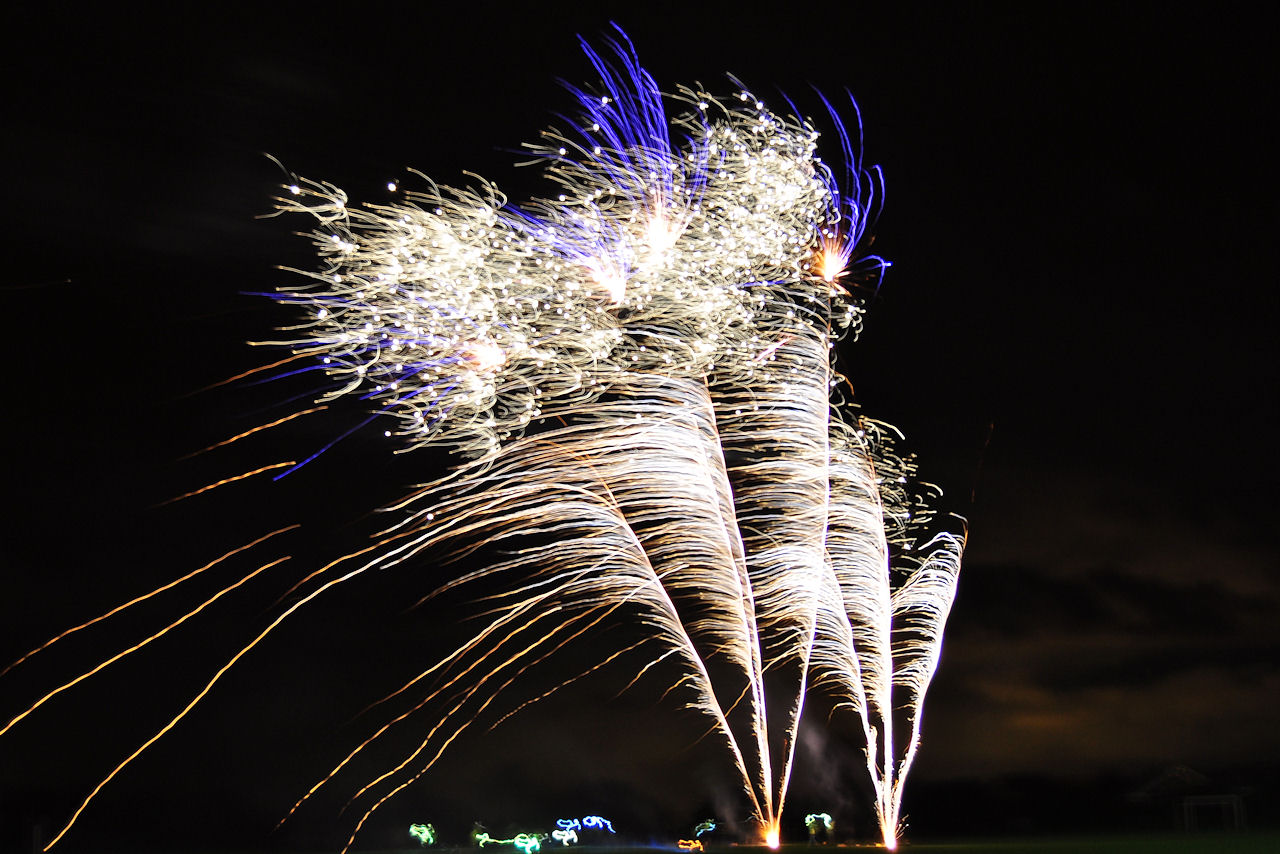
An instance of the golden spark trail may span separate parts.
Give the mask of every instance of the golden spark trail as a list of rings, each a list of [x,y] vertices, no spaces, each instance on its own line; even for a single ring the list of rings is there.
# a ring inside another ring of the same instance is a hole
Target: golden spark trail
[[[124,603],[95,618],[66,630],[33,649],[0,671],[0,676],[60,640],[74,633],[91,626],[191,579],[233,556],[242,552],[272,537],[299,527],[296,523],[279,529],[225,553],[212,561],[180,578],[174,580]]]
[[[250,429],[224,440],[218,442],[196,451],[178,458],[179,461],[188,459],[218,448],[226,446],[257,433],[288,422],[295,418],[327,409],[327,406],[316,406],[290,414],[271,422]],[[284,465],[294,465],[291,462]]]
[[[307,353],[295,353],[268,364],[258,366],[199,389],[193,395],[225,386],[243,379],[307,357]]]
[[[105,777],[97,785],[82,802],[62,829],[43,849],[47,853],[69,831],[84,810],[97,794],[122,770],[156,741],[169,731],[204,697],[215,682],[250,648],[265,635],[265,631],[259,638],[235,656],[216,673],[214,677],[196,697],[175,717],[119,764]],[[267,569],[289,558],[285,557],[266,565],[260,569]],[[280,616],[273,627],[288,614]]]
[[[157,507],[169,505],[207,492],[218,487],[241,481],[265,472],[290,467],[296,464],[296,461],[287,461],[260,467],[256,469],[231,477],[225,478],[192,491],[158,503],[152,506]]]
[[[15,725],[53,697],[94,675],[128,655],[141,649],[198,614],[228,593],[242,586],[264,571],[290,559],[290,555],[278,559],[262,566],[230,585],[222,589],[196,607],[154,634],[106,659],[91,669],[47,693],[28,708],[9,721],[0,731],[1,737]]]
[[[290,615],[331,587],[355,577],[367,569],[370,565],[365,565],[342,576],[331,580],[291,606],[276,618],[258,635],[222,666],[191,701],[164,726],[121,762],[105,777],[100,781],[83,801],[60,831],[43,849],[46,853],[69,831],[86,807],[115,776],[185,717],[208,693],[217,682],[244,656]],[[289,558],[285,557],[262,568],[269,568]],[[365,551],[374,549],[376,545]]]

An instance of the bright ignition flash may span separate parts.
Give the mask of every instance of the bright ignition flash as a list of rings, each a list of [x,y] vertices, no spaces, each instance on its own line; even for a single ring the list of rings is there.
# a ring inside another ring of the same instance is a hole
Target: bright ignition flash
[[[614,265],[605,261],[594,261],[587,265],[595,284],[607,294],[611,303],[615,305],[621,304],[625,297],[627,283],[624,274]]]
[[[659,208],[649,215],[645,223],[645,242],[652,258],[661,258],[673,248],[683,231],[683,224]]]
[[[765,835],[765,845],[772,850],[777,850],[780,846],[780,834],[778,826],[775,824],[768,828]]]
[[[830,284],[835,284],[844,273],[848,267],[854,248],[852,244],[838,236],[824,236],[819,241],[819,246],[815,261],[816,272],[821,279]]]
[[[477,372],[483,374],[491,373],[501,367],[506,362],[506,355],[502,348],[491,342],[481,341],[473,344],[468,351],[469,360],[473,363]]]

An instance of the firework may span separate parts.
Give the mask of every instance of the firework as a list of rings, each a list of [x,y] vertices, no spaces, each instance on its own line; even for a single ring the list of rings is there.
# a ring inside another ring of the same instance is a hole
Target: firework
[[[937,662],[963,544],[955,535],[926,536],[932,523],[911,459],[896,452],[892,431],[852,411],[832,359],[837,340],[861,323],[862,295],[877,286],[885,262],[861,252],[863,233],[881,203],[879,172],[862,167],[859,147],[824,100],[844,164],[838,173],[820,159],[814,122],[774,112],[745,88],[724,99],[691,87],[663,97],[621,33],[605,53],[583,45],[601,80],[593,90],[574,90],[581,117],[529,147],[552,181],[549,195],[517,207],[490,182],[455,190],[425,179],[394,205],[355,206],[333,185],[291,177],[278,199],[280,212],[313,216],[320,265],[274,297],[302,314],[273,344],[291,350],[290,364],[325,378],[320,405],[356,397],[399,453],[430,445],[455,449],[464,460],[445,479],[418,489],[395,507],[401,517],[366,549],[338,560],[357,564],[342,575],[307,575],[292,605],[229,662],[153,741],[185,715],[225,672],[285,618],[326,591],[367,571],[410,563],[424,554],[464,556],[501,546],[508,556],[446,582],[427,598],[484,581],[491,594],[478,632],[391,695],[415,696],[412,706],[358,745],[300,799],[294,810],[388,732],[415,724],[422,737],[399,762],[355,792],[362,808],[347,845],[382,804],[423,775],[480,714],[505,716],[604,666],[628,667],[635,682],[651,673],[676,673],[668,691],[701,716],[730,756],[762,838],[776,847],[805,692],[822,690],[861,722],[884,842],[895,846],[903,784],[919,743],[921,703]],[[624,616],[648,631],[532,699],[509,700],[524,675],[575,641]],[[894,708],[906,708],[906,749],[894,748]],[[280,477],[318,457],[322,447],[300,461],[263,467]],[[785,698],[781,721],[768,720],[765,696]],[[506,841],[536,851],[538,837]]]

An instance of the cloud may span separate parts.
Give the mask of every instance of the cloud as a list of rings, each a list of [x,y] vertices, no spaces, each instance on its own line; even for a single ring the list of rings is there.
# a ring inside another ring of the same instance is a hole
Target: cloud
[[[1079,774],[1176,761],[1202,767],[1280,753],[1280,740],[1258,697],[1280,696],[1280,629],[1274,627],[1275,597],[1244,594],[1225,579],[1166,580],[1107,566],[1068,575],[1022,566],[969,565],[965,569],[937,680],[928,698],[920,774],[946,776],[1024,773]]]
[[[971,520],[970,539],[938,675],[925,706],[924,739],[917,775],[943,777],[1028,773],[1072,775],[1141,768],[1176,761],[1203,768],[1280,754],[1280,740],[1260,698],[1280,696],[1280,630],[1273,616],[1280,608],[1280,579],[1267,527],[1257,523],[1258,505],[1231,499],[1234,492],[1197,489],[1170,481],[1177,473],[1146,477],[1081,469],[1007,468],[988,473],[983,502]]]
[[[1062,575],[1023,565],[987,565],[968,563],[964,569],[950,633],[954,637],[996,635],[1006,639],[1041,638],[1054,635],[1086,636],[1112,634],[1165,638],[1172,643],[1185,638],[1211,639],[1280,637],[1271,624],[1280,597],[1244,593],[1234,589],[1227,580],[1172,581],[1133,573],[1112,565],[1082,570],[1072,575]]]
[[[1257,702],[1258,696],[1280,696],[1280,673],[1260,669],[1232,675],[1212,666],[1179,671],[1136,689],[1120,684],[1069,691],[1053,690],[995,676],[968,686],[970,702],[934,704],[926,725],[927,752],[922,750],[921,770],[927,767],[932,776],[1004,775],[1022,773],[1078,775],[1182,763],[1204,768],[1251,761],[1260,756],[1274,756],[1280,748],[1268,705]]]
[[[1033,567],[1044,574],[1069,578],[1107,566],[1127,575],[1187,585],[1212,580],[1239,593],[1280,597],[1280,575],[1268,525],[1259,524],[1259,507],[1242,496],[1235,502],[1231,493],[1196,487],[1201,475],[1177,481],[1178,471],[1166,472],[1155,478],[1126,472],[1038,467],[987,469],[981,502],[972,515],[967,558],[972,564]]]

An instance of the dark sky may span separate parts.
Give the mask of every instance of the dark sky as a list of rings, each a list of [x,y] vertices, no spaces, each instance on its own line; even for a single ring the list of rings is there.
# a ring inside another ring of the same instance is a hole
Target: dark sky
[[[337,414],[246,448],[184,461],[180,457],[264,420],[301,387],[242,386],[192,394],[269,358],[246,345],[288,318],[260,293],[291,280],[274,265],[308,265],[305,223],[261,218],[282,175],[265,151],[299,174],[343,186],[355,201],[384,201],[386,182],[417,168],[448,185],[480,172],[519,199],[540,187],[513,151],[573,104],[556,80],[591,81],[575,36],[596,37],[617,19],[662,87],[695,81],[730,92],[729,71],[763,96],[850,89],[863,109],[867,160],[883,165],[888,194],[875,245],[894,265],[845,364],[866,412],[900,426],[947,509],[969,518],[970,542],[941,668],[926,708],[925,738],[907,802],[920,827],[947,832],[948,807],[925,796],[960,784],[1007,796],[1015,780],[1140,782],[1180,763],[1227,787],[1274,782],[1280,756],[1277,519],[1275,67],[1268,26],[1237,11],[1120,12],[1073,5],[1051,13],[921,6],[888,13],[854,3],[754,12],[747,5],[646,4],[644,12],[471,2],[444,14],[432,4],[305,6],[153,14],[18,12],[6,28],[4,294],[10,359],[0,571],[0,658],[10,661],[44,639],[280,525],[304,522],[277,551],[295,558],[192,623],[162,651],[79,688],[0,739],[0,828],[8,845],[39,817],[55,825],[100,776],[182,706],[216,667],[280,610],[272,602],[298,578],[372,528],[366,513],[439,471],[440,459],[397,456],[358,435],[281,485],[248,484],[163,508],[157,503],[248,467],[308,452],[348,426]],[[401,673],[413,673],[454,615],[402,610],[448,570],[432,567],[342,593],[283,632],[84,816],[67,850],[110,836],[162,839],[178,825],[263,830],[369,725],[351,718]],[[658,700],[654,685],[612,702],[592,686],[468,744],[404,808],[494,823],[552,801],[670,826],[727,803],[714,749],[691,745],[697,728]],[[184,606],[169,601],[127,627],[57,650],[0,678],[0,718]],[[799,762],[795,812],[836,802],[861,822],[851,782],[858,744],[814,723]],[[298,822],[328,846],[346,836],[340,797]],[[399,844],[400,821],[367,844]],[[643,731],[644,751],[615,746]]]

